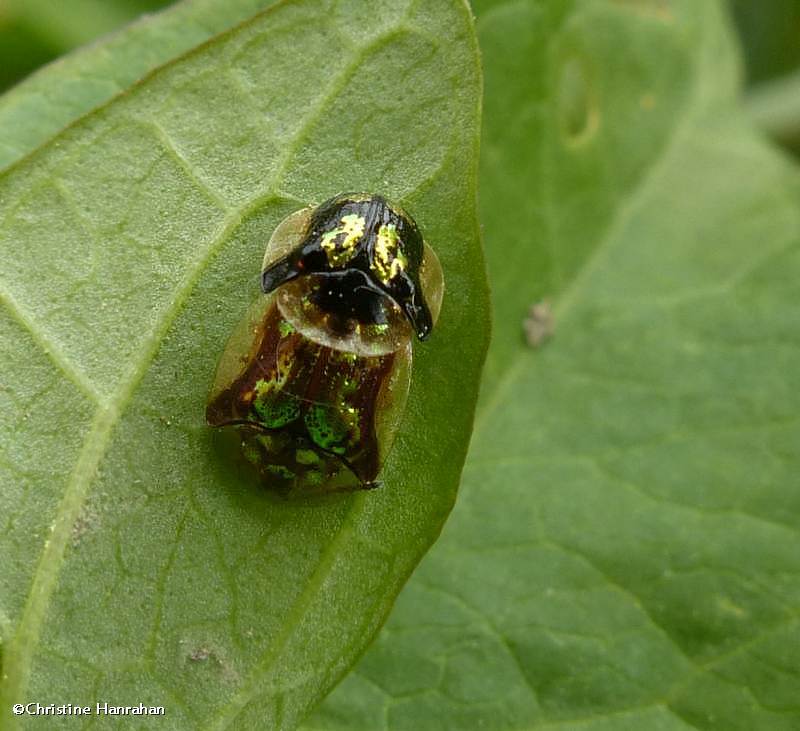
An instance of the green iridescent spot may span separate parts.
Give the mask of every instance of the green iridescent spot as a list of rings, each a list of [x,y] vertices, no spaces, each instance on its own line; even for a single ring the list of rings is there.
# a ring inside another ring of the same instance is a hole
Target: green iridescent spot
[[[300,414],[300,401],[293,395],[279,392],[275,394],[266,394],[262,397],[260,396],[253,402],[253,408],[260,423],[270,429],[278,429],[294,421]]]
[[[344,448],[341,443],[346,440],[348,433],[347,427],[343,420],[334,407],[317,405],[312,405],[306,412],[304,418],[308,432],[314,443],[325,450],[336,451]]]

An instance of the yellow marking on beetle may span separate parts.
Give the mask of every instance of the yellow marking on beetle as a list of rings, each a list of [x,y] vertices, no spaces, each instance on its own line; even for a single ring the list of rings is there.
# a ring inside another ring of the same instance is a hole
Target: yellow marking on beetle
[[[405,269],[407,265],[407,260],[400,248],[400,243],[395,224],[385,224],[380,227],[376,238],[375,249],[375,255],[373,263],[373,269],[384,283],[387,283]]]
[[[255,394],[261,397],[267,394],[271,391],[273,387],[272,383],[264,379],[258,379],[255,384],[254,389]]]
[[[350,214],[341,218],[339,226],[323,234],[320,245],[325,250],[330,266],[339,266],[345,263],[351,258],[357,244],[363,236],[366,222],[364,217],[357,214]]]

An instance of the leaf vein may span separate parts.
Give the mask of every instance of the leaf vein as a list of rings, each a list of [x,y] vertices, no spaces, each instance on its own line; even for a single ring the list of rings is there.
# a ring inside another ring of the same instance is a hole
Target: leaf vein
[[[206,728],[210,731],[222,731],[228,727],[259,691],[258,683],[261,676],[280,655],[296,626],[314,599],[316,594],[334,563],[338,552],[339,545],[352,533],[354,524],[363,507],[364,493],[358,493],[352,499],[342,523],[336,534],[323,551],[315,569],[302,591],[286,615],[281,631],[236,695],[228,702]]]
[[[202,180],[179,150],[166,131],[155,119],[150,118],[147,123],[152,130],[163,148],[169,156],[180,168],[201,192],[223,211],[227,213],[231,213],[231,207],[209,184]]]
[[[12,319],[25,330],[27,331],[34,342],[46,355],[57,369],[83,393],[95,406],[102,406],[104,402],[103,397],[84,373],[76,367],[70,358],[66,356],[56,342],[43,336],[43,330],[29,312],[22,307],[8,290],[0,287],[0,299]]]

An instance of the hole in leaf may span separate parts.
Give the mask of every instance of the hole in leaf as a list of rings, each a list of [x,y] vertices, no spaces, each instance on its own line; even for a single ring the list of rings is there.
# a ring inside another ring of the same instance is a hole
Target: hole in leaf
[[[559,84],[558,109],[559,119],[562,136],[568,144],[575,145],[584,142],[595,134],[598,124],[598,115],[595,98],[591,86],[590,75],[583,61],[577,58],[567,60],[562,68]]]

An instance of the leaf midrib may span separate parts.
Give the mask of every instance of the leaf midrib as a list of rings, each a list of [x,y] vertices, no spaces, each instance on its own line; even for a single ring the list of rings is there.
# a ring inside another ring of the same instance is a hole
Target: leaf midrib
[[[103,406],[103,397],[92,382],[81,369],[75,367],[73,362],[54,341],[48,339],[38,327],[36,322],[25,309],[21,307],[14,295],[6,288],[0,286],[0,302],[10,316],[25,332],[29,333],[34,342],[64,376],[77,387],[86,398],[97,407]]]
[[[279,191],[279,185],[303,141],[330,103],[347,83],[369,53],[402,32],[408,9],[394,27],[379,34],[371,41],[355,49],[352,59],[332,81],[304,122],[295,133],[264,190],[243,206],[227,209],[228,214],[195,265],[177,287],[175,296],[152,331],[142,342],[140,358],[133,363],[115,396],[99,403],[77,461],[55,515],[50,534],[33,575],[31,586],[15,635],[4,649],[2,686],[0,690],[0,704],[5,710],[23,696],[28,684],[33,657],[47,609],[55,587],[72,527],[79,514],[99,465],[106,453],[114,430],[164,339],[202,275],[235,230],[250,215],[271,202],[297,198]],[[74,374],[80,382],[90,382],[46,337],[31,329],[40,345],[64,372]],[[217,193],[203,183],[202,189],[216,197]],[[265,12],[272,12],[284,3],[277,3]],[[287,637],[297,621],[296,617],[286,632]],[[93,112],[90,117],[99,113],[113,101]],[[3,295],[2,300],[8,304],[12,299]],[[179,154],[172,144],[172,154]],[[201,179],[192,176],[199,185]],[[169,67],[173,61],[159,68]]]

